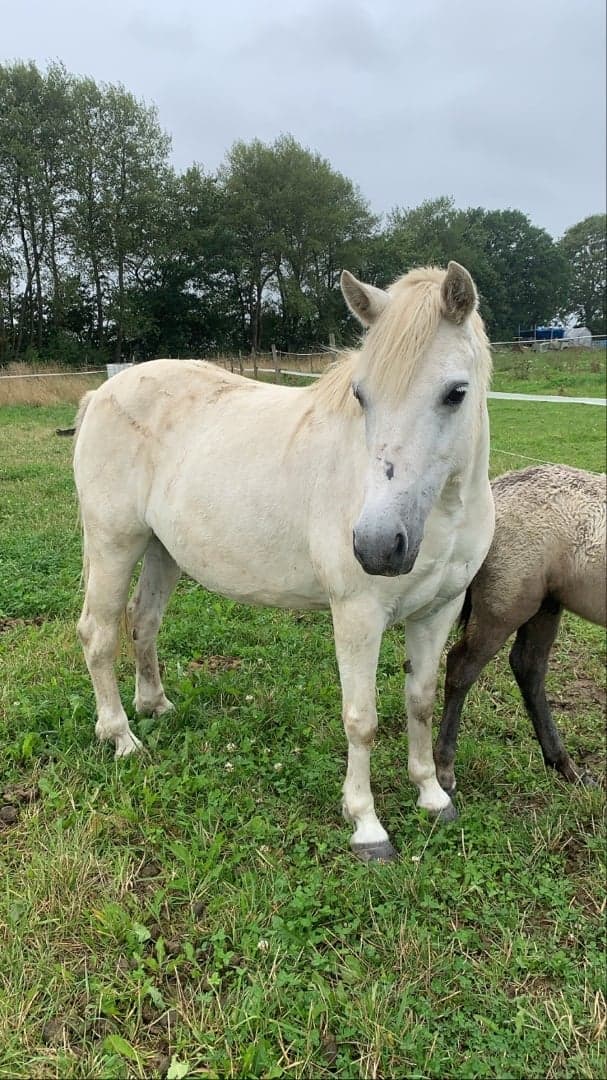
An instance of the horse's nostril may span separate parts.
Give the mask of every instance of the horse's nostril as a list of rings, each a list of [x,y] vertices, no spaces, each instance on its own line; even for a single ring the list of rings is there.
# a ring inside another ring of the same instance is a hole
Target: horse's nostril
[[[396,534],[393,550],[393,555],[400,559],[404,555],[406,543],[404,532],[400,532]]]

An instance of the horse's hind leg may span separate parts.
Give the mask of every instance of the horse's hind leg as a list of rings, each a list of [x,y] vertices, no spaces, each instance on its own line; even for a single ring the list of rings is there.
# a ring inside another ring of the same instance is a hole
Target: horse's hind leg
[[[121,537],[120,544],[109,542],[93,545],[85,534],[86,592],[78,629],[95,694],[97,709],[96,733],[101,740],[110,739],[114,741],[116,757],[125,756],[142,745],[131,731],[120,697],[114,669],[121,618],[125,608],[132,572],[147,543],[147,536]]]
[[[160,677],[156,644],[158,631],[165,608],[180,576],[180,569],[159,540],[153,535],[145,553],[142,569],[136,589],[127,609],[127,619],[133,642],[136,662],[136,682],[135,707],[139,713],[158,716],[172,707],[171,702],[166,698]]]
[[[545,680],[550,652],[557,635],[562,609],[558,601],[548,597],[534,616],[519,628],[510,656],[510,664],[522,694],[526,709],[532,721],[536,735],[541,746],[545,763],[556,769],[569,781],[593,784],[589,774],[578,771],[567,752],[553,719],[545,691]]]

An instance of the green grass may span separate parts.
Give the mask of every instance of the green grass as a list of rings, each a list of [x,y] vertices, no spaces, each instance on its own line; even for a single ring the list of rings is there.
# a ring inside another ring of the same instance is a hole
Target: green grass
[[[167,719],[137,722],[148,751],[118,764],[93,737],[93,695],[74,630],[79,607],[79,539],[70,467],[71,443],[52,434],[74,411],[62,408],[4,410],[0,415],[0,647],[3,677],[0,693],[0,783],[37,791],[39,798],[7,791],[19,819],[0,831],[0,1077],[302,1076],[598,1077],[604,1075],[604,791],[574,789],[546,771],[503,655],[491,664],[468,700],[458,760],[460,821],[439,830],[414,809],[416,793],[407,781],[402,699],[403,635],[398,629],[386,634],[378,673],[380,733],[372,764],[378,809],[402,855],[397,865],[365,867],[348,855],[348,830],[338,812],[346,755],[329,616],[242,608],[181,581],[160,633],[165,685],[177,708]],[[527,457],[564,461],[595,470],[605,467],[604,411],[600,408],[491,402],[494,472],[526,464]],[[552,661],[548,690],[573,757],[603,774],[603,632],[567,616]],[[126,651],[118,661],[123,701],[131,714],[134,678]],[[225,669],[204,658],[236,657]]]
[[[543,353],[505,351],[494,351],[492,389],[503,392],[516,392],[532,394],[581,397],[607,397],[606,366],[606,354],[604,349],[551,351]]]

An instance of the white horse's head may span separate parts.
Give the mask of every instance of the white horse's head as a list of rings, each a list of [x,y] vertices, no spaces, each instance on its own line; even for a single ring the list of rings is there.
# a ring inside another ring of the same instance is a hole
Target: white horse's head
[[[370,462],[367,476],[364,503],[353,533],[354,554],[367,573],[388,576],[406,574],[413,568],[423,537],[426,518],[449,484],[458,484],[474,463],[481,428],[490,363],[487,341],[477,307],[477,293],[470,275],[461,265],[450,261],[447,272],[431,269],[411,271],[385,291],[360,282],[346,270],[341,276],[342,291],[350,309],[368,330],[353,366],[352,391],[363,411]]]

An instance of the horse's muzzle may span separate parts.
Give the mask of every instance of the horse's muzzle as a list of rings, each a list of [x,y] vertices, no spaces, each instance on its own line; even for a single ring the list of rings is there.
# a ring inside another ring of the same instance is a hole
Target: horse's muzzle
[[[385,576],[397,576],[409,573],[413,567],[419,550],[419,544],[412,549],[409,544],[405,528],[398,530],[388,541],[365,543],[357,539],[356,529],[353,533],[353,550],[355,557],[365,572],[370,575]]]

